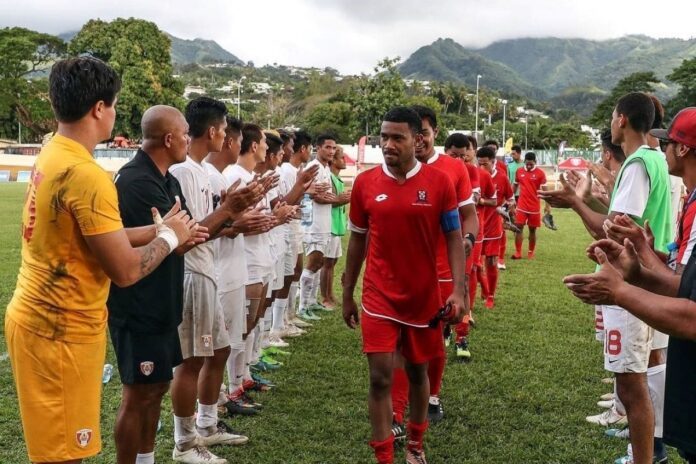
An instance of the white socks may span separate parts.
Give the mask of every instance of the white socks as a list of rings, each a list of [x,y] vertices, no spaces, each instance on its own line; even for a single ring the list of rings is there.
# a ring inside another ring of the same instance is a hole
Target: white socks
[[[206,434],[206,428],[217,425],[218,418],[217,407],[217,403],[210,405],[204,405],[199,402],[198,407],[198,412],[196,420],[196,425],[198,429],[199,434],[202,433]]]
[[[322,272],[318,271],[314,274],[314,282],[310,299],[310,304],[317,304],[317,296],[320,286],[320,281],[321,273]]]
[[[175,415],[174,418],[174,433],[175,443],[181,450],[181,445],[189,444],[195,442],[197,436],[196,427],[196,415],[188,417],[179,417]]]
[[[662,438],[663,434],[664,410],[665,385],[666,377],[666,364],[662,364],[648,368],[647,379],[649,391],[654,410],[655,426],[654,437],[658,438]]]
[[[256,336],[256,331],[254,328],[248,335],[245,341],[244,361],[244,365],[243,380],[252,380],[250,369],[250,365],[252,364],[253,350],[254,343]]]
[[[273,321],[271,330],[275,332],[276,331],[280,331],[285,329],[285,314],[287,309],[288,303],[288,299],[286,298],[284,299],[276,298],[272,306],[272,313]]]
[[[234,379],[230,379],[230,385],[229,387],[230,393],[233,393],[241,388],[243,383],[244,377],[246,371],[245,367],[245,352],[240,352],[235,361],[235,375]],[[250,374],[248,378],[251,378]]]
[[[315,289],[314,285],[315,277],[318,273],[313,272],[308,269],[304,269],[301,276],[300,281],[300,309],[306,308],[316,301],[312,301],[312,296]]]
[[[155,464],[154,451],[149,453],[137,454],[135,464]]]
[[[296,317],[297,305],[298,301],[297,300],[299,296],[299,285],[300,287],[299,281],[293,281],[290,286],[288,297],[288,318],[291,320]]]
[[[243,375],[244,365],[244,350],[232,350],[227,360],[226,365],[227,370],[229,387],[228,392],[232,392],[236,389],[235,385],[237,381],[237,377],[239,376],[239,385],[241,385],[241,379]],[[241,369],[239,362],[241,358]]]
[[[252,362],[249,364],[254,364],[258,362],[260,358],[261,354],[261,342],[263,334],[261,324],[262,326],[263,322],[259,322],[261,323],[254,328],[255,336],[250,361]]]

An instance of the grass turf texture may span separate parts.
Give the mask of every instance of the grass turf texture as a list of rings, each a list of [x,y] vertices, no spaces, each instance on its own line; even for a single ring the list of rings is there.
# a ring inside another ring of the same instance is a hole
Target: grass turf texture
[[[468,364],[457,364],[450,349],[442,396],[446,420],[430,428],[426,438],[427,457],[430,463],[608,463],[625,453],[627,441],[603,437],[603,428],[586,423],[583,417],[603,411],[594,404],[610,388],[599,381],[606,375],[602,368],[601,345],[593,339],[593,309],[575,300],[561,284],[562,275],[592,271],[593,265],[583,257],[589,237],[577,218],[570,212],[556,211],[557,233],[541,228],[535,260],[507,261],[508,270],[501,272],[496,308],[489,312],[477,298],[475,313],[477,324],[470,337],[473,360]],[[265,408],[258,417],[228,419],[229,424],[251,437],[248,445],[241,447],[215,447],[212,451],[236,464],[290,463],[373,463],[371,449],[366,445],[370,435],[367,413],[367,364],[360,352],[359,332],[345,328],[338,309],[313,326],[308,335],[291,340],[292,356],[283,359],[285,367],[267,376],[279,385],[274,391],[256,396]],[[15,285],[20,258],[20,224],[25,185],[0,185],[0,317],[4,312]],[[0,362],[0,463],[23,463],[27,460],[9,361]],[[117,373],[104,389],[102,408],[103,452],[89,463],[114,463],[113,426],[120,399],[120,384]],[[174,431],[169,397],[164,398],[162,416],[163,428],[157,436],[156,458],[158,463],[170,462]],[[4,330],[0,332],[0,353],[6,353]],[[344,262],[340,261],[336,273],[337,286]],[[116,364],[111,348],[106,361]],[[508,244],[508,255],[515,251],[511,238]],[[396,449],[397,462],[402,461],[403,451]]]

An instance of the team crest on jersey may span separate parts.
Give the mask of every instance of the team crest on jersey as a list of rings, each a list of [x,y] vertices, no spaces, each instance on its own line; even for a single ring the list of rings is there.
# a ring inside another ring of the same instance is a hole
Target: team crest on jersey
[[[93,433],[92,429],[81,429],[76,432],[76,439],[77,443],[81,448],[85,448],[89,443],[92,439]]]
[[[143,375],[147,376],[151,375],[154,369],[154,363],[150,361],[145,361],[140,363],[140,370]]]
[[[427,203],[427,192],[424,190],[419,190],[417,193],[417,202],[420,203]]]
[[[385,194],[379,194],[379,195],[375,197],[375,201],[380,202],[384,201],[384,200],[388,199],[388,196]]]
[[[212,335],[202,335],[201,337],[204,345],[204,347],[208,348],[211,346],[212,342]]]

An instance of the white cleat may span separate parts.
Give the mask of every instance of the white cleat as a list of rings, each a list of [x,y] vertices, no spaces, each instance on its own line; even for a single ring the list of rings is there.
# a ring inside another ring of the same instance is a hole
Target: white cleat
[[[217,426],[212,426],[205,429],[198,429],[198,443],[203,446],[206,447],[218,445],[245,445],[250,440],[246,436],[239,434],[230,428],[226,423],[219,421]]]
[[[597,405],[602,408],[609,409],[613,407],[614,407],[615,403],[614,400],[603,400],[597,402]]]
[[[624,425],[628,423],[626,416],[618,413],[615,407],[611,408],[601,414],[592,416],[587,416],[586,419],[587,422],[599,425],[606,427],[612,425]]]
[[[600,399],[603,401],[607,401],[616,399],[614,393],[607,393],[602,395],[601,394]]]
[[[280,348],[284,348],[289,346],[289,343],[285,342],[280,336],[279,332],[273,331],[272,330],[269,336],[269,346],[272,347]]]
[[[294,317],[290,322],[299,328],[308,328],[312,326],[312,324],[299,318],[300,317]]]
[[[196,445],[184,451],[181,450],[175,445],[172,455],[172,459],[177,462],[188,464],[228,464],[227,460],[219,457],[210,452],[206,447],[196,444]]]

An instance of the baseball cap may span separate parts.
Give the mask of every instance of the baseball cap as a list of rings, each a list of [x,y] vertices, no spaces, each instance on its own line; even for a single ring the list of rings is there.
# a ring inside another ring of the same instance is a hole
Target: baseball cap
[[[669,139],[692,148],[696,148],[696,107],[689,107],[681,110],[673,119],[668,129],[654,129],[650,130],[650,135],[663,140]]]

